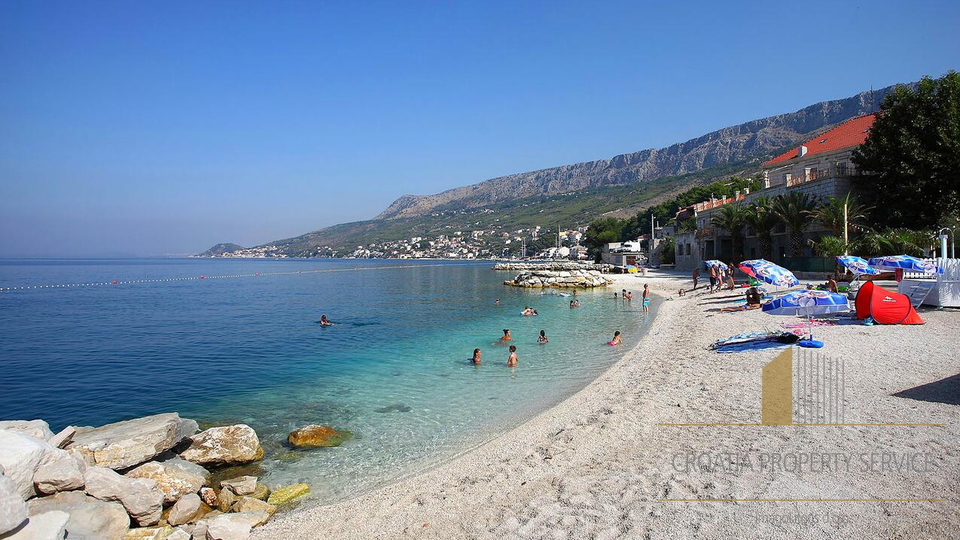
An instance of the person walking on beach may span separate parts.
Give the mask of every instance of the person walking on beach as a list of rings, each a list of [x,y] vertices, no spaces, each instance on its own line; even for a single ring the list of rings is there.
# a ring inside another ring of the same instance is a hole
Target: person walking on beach
[[[512,345],[509,348],[510,354],[507,361],[507,367],[516,367],[518,362],[518,358],[516,352],[516,346]]]
[[[711,265],[709,270],[710,282],[709,292],[713,292],[715,286],[717,282],[717,269],[715,265]]]
[[[500,338],[499,342],[501,343],[505,343],[513,340],[509,329],[503,329],[504,334],[502,338]]]
[[[649,312],[650,296],[649,285],[644,283],[644,287],[642,295],[642,308],[643,312]]]
[[[608,344],[611,346],[617,346],[621,344],[622,342],[621,336],[621,332],[616,330],[613,338]]]
[[[700,276],[699,268],[698,267],[694,267],[692,274],[693,286],[693,290],[697,290],[696,289],[698,285],[698,281]]]
[[[481,358],[482,354],[481,349],[477,348],[473,351],[473,356],[471,362],[475,365],[480,365],[481,363]]]
[[[545,344],[549,341],[545,334],[545,330],[541,330],[538,339],[538,343],[541,344]]]

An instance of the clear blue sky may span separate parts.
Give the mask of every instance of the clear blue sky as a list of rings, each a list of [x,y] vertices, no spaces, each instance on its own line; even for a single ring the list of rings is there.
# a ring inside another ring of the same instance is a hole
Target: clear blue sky
[[[625,2],[57,2],[4,0],[0,12],[0,256],[64,256],[145,255],[198,252],[221,240],[253,245],[337,223],[372,217],[400,195],[430,193],[506,174],[610,156],[681,141],[727,125],[802,108],[807,105],[955,69],[960,58],[960,2]]]

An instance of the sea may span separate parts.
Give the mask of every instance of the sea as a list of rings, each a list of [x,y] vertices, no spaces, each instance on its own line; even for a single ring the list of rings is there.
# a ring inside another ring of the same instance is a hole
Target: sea
[[[580,308],[570,309],[570,298],[555,290],[521,289],[502,285],[512,274],[493,271],[491,262],[310,259],[0,259],[0,419],[45,419],[55,432],[68,425],[94,426],[172,410],[200,422],[201,427],[243,423],[256,429],[266,453],[262,462],[222,474],[251,473],[272,486],[308,482],[313,500],[326,504],[348,498],[443,462],[516,426],[581,389],[636,344],[648,320],[637,300],[629,304],[613,299],[612,289],[579,292]],[[327,425],[353,434],[340,447],[300,450],[287,446],[287,433],[309,424]],[[496,341],[510,328],[520,361],[516,368],[506,367],[508,349]],[[606,345],[617,330],[623,333],[624,347]],[[482,350],[481,366],[469,361],[475,347]],[[526,305],[538,310],[539,316],[520,316]],[[320,327],[320,315],[326,315],[335,326]],[[542,346],[536,340],[542,329],[550,341]]]

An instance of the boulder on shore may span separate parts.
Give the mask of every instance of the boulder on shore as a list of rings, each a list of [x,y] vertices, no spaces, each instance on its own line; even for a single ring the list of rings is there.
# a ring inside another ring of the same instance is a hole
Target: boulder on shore
[[[192,436],[188,447],[180,453],[180,457],[188,461],[202,465],[237,465],[257,461],[263,458],[264,452],[255,431],[247,425],[241,424],[211,428]]]
[[[144,463],[124,474],[129,478],[144,478],[156,481],[164,495],[164,504],[173,504],[186,494],[198,492],[201,487],[210,483],[212,479],[211,473],[201,466],[178,457]]]
[[[198,426],[194,420],[181,419],[177,413],[165,413],[109,424],[95,428],[79,428],[67,448],[79,450],[83,454],[90,464],[117,470],[129,468],[149,460],[163,452],[172,448],[185,438],[196,433]]]
[[[242,476],[221,481],[221,488],[230,490],[234,494],[240,496],[252,494],[255,490],[257,485],[257,477],[253,476]]]
[[[167,519],[168,523],[173,526],[181,525],[189,522],[197,515],[201,508],[202,503],[198,495],[192,493],[184,496],[173,505]]]
[[[0,474],[0,536],[18,527],[27,519],[28,513],[27,506],[19,492],[14,481],[4,475]]]
[[[164,496],[158,485],[154,480],[143,478],[132,479],[122,476],[110,469],[99,467],[89,467],[85,475],[85,489],[88,494],[103,501],[115,501],[120,502],[133,519],[141,526],[153,525],[159,522],[161,515]]]
[[[233,511],[238,512],[265,512],[269,515],[273,515],[276,511],[276,506],[250,496],[243,496],[233,505]]]
[[[104,502],[78,491],[56,493],[52,496],[34,499],[28,502],[29,513],[31,517],[51,511],[64,511],[70,516],[66,526],[69,537],[110,540],[122,540],[129,527],[130,519],[127,512],[121,504],[114,502]]]
[[[48,458],[34,473],[33,480],[36,490],[42,494],[50,494],[62,491],[78,490],[84,487],[84,475],[86,466],[79,452],[70,452],[58,449],[52,449],[48,454]]]
[[[47,512],[31,516],[25,524],[14,532],[7,536],[3,536],[3,540],[61,540],[65,538],[67,533],[66,525],[70,517],[68,513],[58,510]]]
[[[18,432],[42,441],[49,441],[54,435],[46,421],[38,419],[26,421],[22,420],[0,421],[0,430],[5,430]]]
[[[43,441],[19,432],[4,430],[0,430],[0,464],[4,471],[4,475],[13,481],[20,496],[25,500],[33,497],[36,493],[33,481],[34,473],[46,460],[53,449],[50,445]]]
[[[288,441],[292,446],[297,447],[311,448],[316,447],[333,447],[338,446],[351,437],[352,433],[345,431],[339,431],[327,426],[317,425],[309,425],[291,432],[288,436]]]

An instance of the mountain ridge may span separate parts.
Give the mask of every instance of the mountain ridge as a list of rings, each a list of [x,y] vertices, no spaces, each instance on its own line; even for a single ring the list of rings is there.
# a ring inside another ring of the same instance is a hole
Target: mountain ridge
[[[607,185],[619,185],[690,173],[718,164],[742,160],[762,154],[771,149],[789,145],[816,131],[830,127],[850,118],[875,111],[882,98],[893,89],[895,85],[878,90],[862,92],[850,97],[820,102],[790,113],[785,113],[722,128],[692,139],[661,148],[651,148],[612,157],[503,176],[429,195],[402,195],[373,220],[382,220],[416,216],[431,212],[438,208],[473,208],[506,200],[539,194],[558,194]]]

